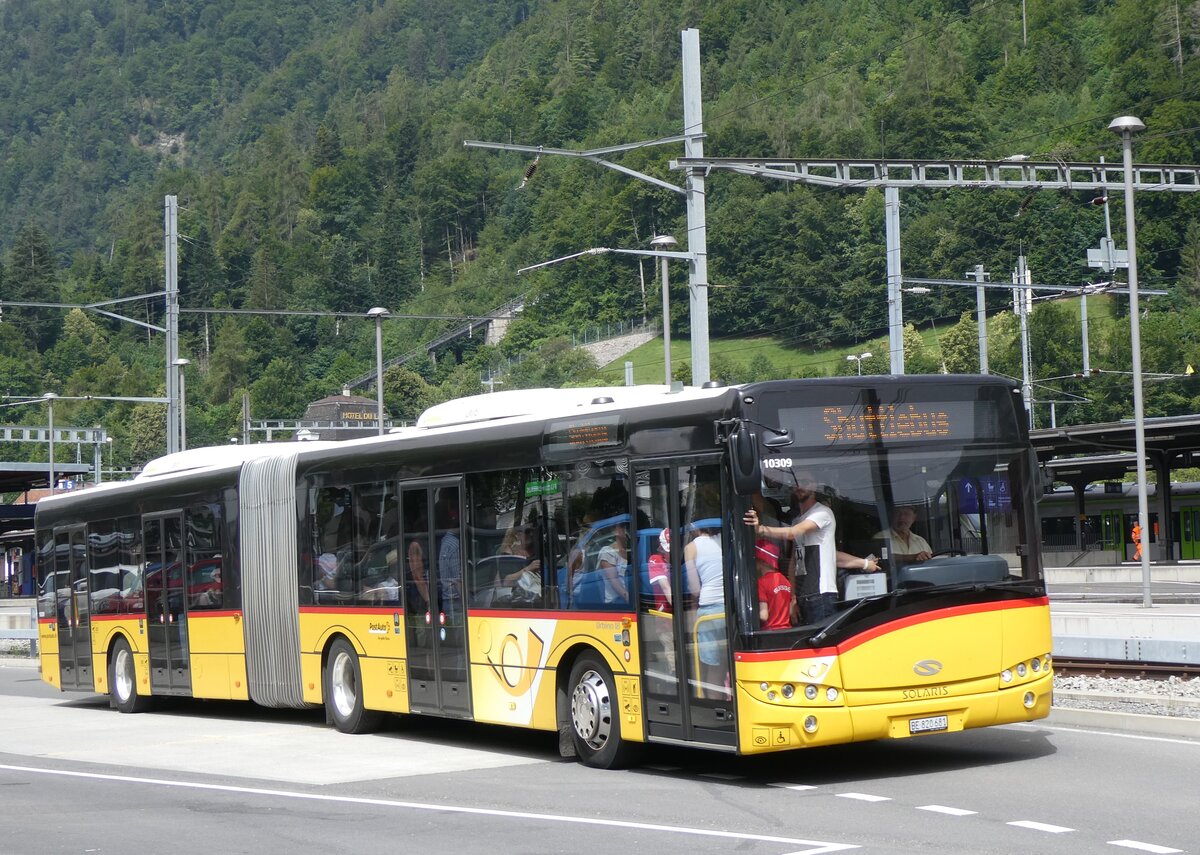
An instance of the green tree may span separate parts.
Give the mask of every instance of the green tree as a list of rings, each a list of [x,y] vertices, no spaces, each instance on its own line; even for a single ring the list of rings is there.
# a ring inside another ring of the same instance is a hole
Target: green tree
[[[943,363],[950,374],[962,374],[979,373],[979,361],[978,325],[970,312],[963,312],[958,322],[941,335],[940,341]]]
[[[48,235],[36,224],[27,224],[20,231],[8,255],[8,264],[4,276],[5,293],[17,302],[56,302],[58,297],[55,279],[56,266]],[[58,310],[49,309],[19,308],[9,310],[7,314],[26,332],[30,340],[41,350],[50,345],[59,326]]]
[[[245,333],[240,324],[233,318],[225,318],[218,326],[206,381],[207,397],[215,404],[227,402],[237,389],[249,386],[248,369],[252,356]]]

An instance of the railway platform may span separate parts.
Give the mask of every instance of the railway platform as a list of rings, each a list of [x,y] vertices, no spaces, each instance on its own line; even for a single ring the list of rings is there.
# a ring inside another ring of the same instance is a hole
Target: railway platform
[[[1150,592],[1152,605],[1148,608],[1143,605],[1144,594],[1140,564],[1103,567],[1046,568],[1046,576],[1051,608],[1054,654],[1061,657],[1200,665],[1200,564],[1152,566]]]

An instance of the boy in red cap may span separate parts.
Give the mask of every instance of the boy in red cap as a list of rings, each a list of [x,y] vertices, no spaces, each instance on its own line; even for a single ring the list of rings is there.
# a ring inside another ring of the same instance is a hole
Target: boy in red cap
[[[755,557],[759,576],[758,589],[759,612],[762,629],[783,629],[791,626],[790,614],[793,597],[793,589],[787,578],[779,570],[780,548],[774,541],[759,538],[755,545]]]

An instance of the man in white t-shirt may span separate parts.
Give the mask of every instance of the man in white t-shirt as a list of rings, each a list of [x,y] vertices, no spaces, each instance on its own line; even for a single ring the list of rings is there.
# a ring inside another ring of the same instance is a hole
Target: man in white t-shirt
[[[756,509],[749,509],[743,517],[744,524],[754,527],[756,537],[783,541],[792,538],[797,546],[797,575],[804,574],[804,578],[793,583],[802,623],[807,625],[819,623],[834,614],[838,594],[837,583],[837,568],[870,572],[879,571],[879,565],[871,558],[861,558],[836,550],[836,521],[830,508],[816,500],[817,481],[810,472],[795,472],[795,480],[791,488],[793,522],[787,525],[773,526],[761,524]]]

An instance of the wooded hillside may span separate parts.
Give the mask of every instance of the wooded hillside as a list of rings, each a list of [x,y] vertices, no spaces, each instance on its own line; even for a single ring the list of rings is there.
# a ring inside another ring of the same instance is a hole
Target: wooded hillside
[[[356,0],[140,0],[5,0],[0,18],[0,299],[81,303],[162,290],[163,195],[180,197],[180,300],[184,307],[361,311],[379,304],[401,314],[448,316],[481,313],[523,292],[528,307],[499,349],[472,342],[455,358],[390,370],[384,387],[393,416],[411,417],[433,400],[481,391],[479,375],[520,354],[505,387],[591,381],[595,370],[562,339],[588,325],[656,315],[654,271],[627,257],[594,257],[517,278],[516,268],[594,246],[645,247],[655,233],[686,234],[682,198],[585,161],[545,156],[526,182],[529,156],[463,149],[465,138],[583,149],[680,133],[680,29],[700,29],[708,156],[1120,159],[1119,140],[1105,128],[1115,115],[1136,114],[1148,125],[1134,148],[1138,162],[1200,163],[1200,3],[1171,0],[1028,0],[1025,22],[1020,0],[810,0],[794,2],[639,0]],[[771,336],[788,346],[853,348],[887,328],[882,194],[784,186],[715,173],[707,187],[712,336]],[[364,320],[185,313],[183,319],[190,443],[223,442],[237,433],[244,389],[256,418],[297,418],[306,405],[373,367],[373,325]],[[963,191],[903,193],[903,259],[905,275],[959,279],[978,263],[1004,281],[1022,253],[1040,282],[1073,286],[1095,278],[1083,260],[1104,234],[1103,212],[1088,192]],[[162,395],[162,341],[142,328],[92,313],[6,308],[0,326],[0,374],[7,394]],[[1141,284],[1172,292],[1150,302],[1144,328],[1146,370],[1178,373],[1200,358],[1200,197],[1149,192],[1138,199]],[[56,409],[56,421],[111,429],[118,463],[139,463],[163,450],[162,409],[91,401]],[[973,367],[972,292],[946,287],[904,304],[908,321],[938,324],[949,371]],[[1062,304],[1046,303],[1033,314],[1034,377],[1067,376],[1081,367],[1078,327]],[[1059,409],[1060,421],[1118,418],[1129,414],[1127,379],[1115,374],[1071,387],[1092,401]],[[408,352],[453,323],[449,320],[395,319],[384,326],[387,356]],[[1149,386],[1148,415],[1196,411],[1200,389],[1183,378]],[[1020,374],[1011,315],[993,319],[992,367]],[[658,146],[624,153],[619,162],[678,184],[666,163],[682,146]],[[1128,336],[1092,337],[1092,365],[1128,369]],[[772,375],[774,366],[726,355],[713,369],[729,382]],[[675,336],[687,333],[685,278],[673,276]],[[161,324],[162,298],[122,305],[133,318]],[[40,406],[7,408],[8,423],[39,423]],[[914,341],[909,370],[942,370]],[[1114,197],[1113,224],[1123,246],[1123,208]]]

